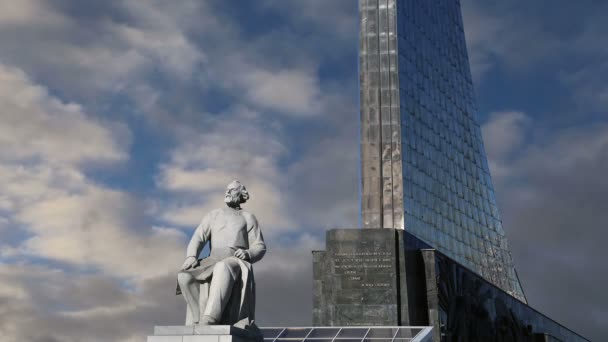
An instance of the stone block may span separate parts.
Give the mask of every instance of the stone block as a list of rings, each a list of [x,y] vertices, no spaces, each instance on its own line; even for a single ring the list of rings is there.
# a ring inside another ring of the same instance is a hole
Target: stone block
[[[148,337],[148,342],[237,342],[255,342],[264,339],[258,331],[251,331],[228,325],[216,325],[212,326],[198,325],[187,325],[185,326],[156,326],[154,330],[155,335]]]
[[[154,335],[162,335],[160,336],[169,335],[190,335],[194,334],[194,326],[190,325],[186,325],[184,326],[155,326],[154,331]]]
[[[199,335],[229,335],[232,333],[233,327],[229,325],[195,325],[194,328],[194,334]]]
[[[183,342],[219,342],[219,336],[217,335],[190,335],[186,336],[183,336]]]
[[[226,335],[222,335],[220,336],[219,337],[219,342],[236,342],[237,337],[233,336]]]
[[[183,342],[182,337],[183,336],[148,336],[147,341],[148,342]]]
[[[319,325],[399,325],[398,312],[400,286],[396,232],[392,229],[334,229],[327,232],[325,253],[319,252],[314,253],[313,271],[315,276],[313,299],[313,323]]]
[[[219,342],[248,342],[252,341],[252,340],[237,336],[231,335],[232,336],[224,335],[223,336],[219,336]]]

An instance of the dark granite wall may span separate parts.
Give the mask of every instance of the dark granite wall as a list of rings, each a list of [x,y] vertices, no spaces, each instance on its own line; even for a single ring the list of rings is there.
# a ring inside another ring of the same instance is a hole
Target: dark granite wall
[[[313,251],[313,326],[396,326],[434,326],[434,342],[468,341],[587,341],[585,338],[557,323],[484,279],[472,271],[432,248],[416,237],[402,230],[386,229],[337,229],[326,232],[326,251]]]
[[[314,252],[314,294],[313,325],[333,325],[346,326],[353,325],[374,326],[381,325],[392,326],[400,324],[399,299],[398,259],[396,232],[391,229],[340,229],[327,232],[325,252]]]
[[[404,233],[405,247],[412,253],[421,255],[424,271],[425,289],[428,312],[428,324],[435,327],[435,340],[448,342],[457,341],[498,341],[523,341],[588,341],[585,338],[561,325],[490,283],[475,273],[434,249],[429,249],[427,245],[408,233]]]

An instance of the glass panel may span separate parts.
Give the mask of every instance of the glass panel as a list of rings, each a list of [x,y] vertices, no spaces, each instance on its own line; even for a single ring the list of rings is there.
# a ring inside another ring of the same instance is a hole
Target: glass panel
[[[369,329],[370,328],[343,328],[338,335],[337,338],[358,338],[356,337],[362,338],[364,337]]]
[[[366,337],[366,339],[369,338],[391,338],[391,340],[397,331],[398,330],[395,328],[372,328],[374,327],[370,328],[370,331]]]
[[[284,328],[260,328],[261,331],[264,337],[265,338],[269,338],[273,339],[276,338],[283,329]]]
[[[405,1],[404,5],[368,12],[370,20],[367,27],[373,35],[369,39],[367,50],[375,52],[364,56],[376,56],[375,64],[368,63],[369,90],[382,91],[381,96],[391,100],[397,96],[393,110],[401,113],[401,136],[396,138],[403,149],[403,187],[405,194],[404,220],[410,222],[409,230],[442,252],[455,257],[457,261],[472,266],[477,272],[481,272],[484,258],[488,255],[486,231],[502,231],[499,214],[497,210],[479,125],[475,122],[476,108],[474,89],[466,53],[466,47],[458,2],[425,2]],[[501,256],[496,262],[501,266],[492,268],[490,275],[504,283],[507,274],[513,273],[512,258]],[[390,23],[393,9],[396,13],[397,52],[390,49],[394,37],[389,34],[379,37],[378,31],[396,30]],[[504,234],[492,240],[493,245],[506,249]],[[396,82],[386,83],[394,78],[394,72],[398,73],[398,94],[393,93]],[[521,293],[519,286],[510,284],[505,289]],[[388,52],[383,60],[379,58],[378,49]],[[379,25],[379,17],[390,24]],[[378,103],[374,103],[376,112],[380,110]],[[446,25],[436,25],[437,21]],[[385,68],[390,61],[390,69]]]
[[[422,331],[422,329],[412,328],[400,328],[396,336],[394,337],[399,338],[412,338]]]
[[[304,338],[310,332],[311,328],[286,328],[284,332],[280,335],[280,338]]]
[[[339,330],[339,328],[314,328],[312,332],[308,335],[308,338],[331,338],[335,337]]]

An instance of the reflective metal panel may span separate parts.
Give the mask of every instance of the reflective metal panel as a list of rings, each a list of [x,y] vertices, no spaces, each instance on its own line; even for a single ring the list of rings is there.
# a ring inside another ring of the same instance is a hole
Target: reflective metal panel
[[[349,327],[288,327],[284,328],[270,327],[260,327],[265,342],[304,342],[308,341],[313,342],[376,342],[404,342],[408,341],[419,342],[431,341],[431,337],[432,327],[426,327],[373,326],[369,327],[359,327],[355,328]],[[303,332],[307,332],[305,336],[301,336]],[[287,337],[288,336],[291,332],[291,336]]]
[[[516,274],[496,203],[480,128],[475,118],[476,104],[466,48],[459,1],[449,0],[360,0],[361,19],[360,48],[362,196],[361,203],[363,228],[390,228],[405,229],[484,277],[525,303],[525,297]]]

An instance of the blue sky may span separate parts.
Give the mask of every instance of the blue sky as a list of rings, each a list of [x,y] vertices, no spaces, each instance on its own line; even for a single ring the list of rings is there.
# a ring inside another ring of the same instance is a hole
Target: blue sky
[[[0,188],[0,333],[8,341],[142,341],[155,324],[179,324],[184,318],[183,299],[172,295],[176,268],[182,264],[186,241],[204,213],[222,204],[223,187],[235,177],[247,185],[253,197],[246,207],[259,218],[271,252],[255,267],[258,284],[258,319],[262,325],[305,325],[311,322],[311,249],[323,248],[325,229],[358,226],[358,146],[357,3],[353,0],[178,1],[0,1]],[[608,6],[599,1],[498,1],[462,0],[463,14],[483,133],[502,217],[522,284],[531,306],[596,341],[607,338],[606,253],[608,138],[606,111],[608,104],[608,49],[604,43],[608,28],[603,19]]]

